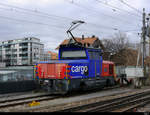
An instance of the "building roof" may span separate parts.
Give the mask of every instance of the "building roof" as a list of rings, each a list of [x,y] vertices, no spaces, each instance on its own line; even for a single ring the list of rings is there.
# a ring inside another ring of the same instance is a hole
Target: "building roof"
[[[49,54],[54,55],[58,55],[58,54],[54,52],[48,51]]]
[[[30,42],[42,45],[43,45],[45,44],[41,43],[39,38],[31,37],[27,37],[25,38],[15,39],[8,40],[4,41],[0,41],[0,46],[10,45],[18,43],[26,43]],[[31,40],[24,40],[27,38],[32,38]],[[18,40],[19,40],[19,41],[18,42]],[[36,41],[35,42],[35,40],[36,40]]]
[[[47,52],[51,55],[51,59],[58,59],[58,54],[54,52],[49,51]]]
[[[76,41],[82,43],[83,44],[87,43],[85,44],[90,44],[90,45],[94,43],[97,39],[98,41],[98,37],[94,37],[80,38],[76,37],[75,39]],[[65,39],[56,49],[60,49],[59,48],[60,45],[65,45],[69,43],[70,39]]]
[[[3,41],[0,41],[1,42],[5,42],[18,40],[23,40],[27,38],[31,38],[39,40],[41,39],[34,37],[22,37],[24,38],[19,38],[11,39]]]
[[[110,61],[103,60],[103,63],[106,64],[114,64],[114,62]]]

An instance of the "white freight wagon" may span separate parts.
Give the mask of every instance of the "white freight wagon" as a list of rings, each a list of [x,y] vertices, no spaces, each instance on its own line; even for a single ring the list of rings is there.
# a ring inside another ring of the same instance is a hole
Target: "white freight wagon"
[[[144,77],[143,70],[143,68],[139,67],[126,67],[125,69],[125,73],[127,78],[139,78]]]
[[[131,83],[132,80],[134,85],[136,87],[140,87],[142,83],[141,80],[144,76],[143,69],[142,67],[128,66],[117,66],[116,69],[117,79],[120,79],[120,83],[122,84]]]

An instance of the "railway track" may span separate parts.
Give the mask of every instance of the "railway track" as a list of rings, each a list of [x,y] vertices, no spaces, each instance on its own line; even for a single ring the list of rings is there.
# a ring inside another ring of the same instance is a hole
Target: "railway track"
[[[143,92],[135,94],[124,96],[117,98],[115,98],[108,100],[98,102],[89,104],[76,107],[66,109],[57,111],[60,112],[124,112],[133,111],[134,108],[140,107],[145,105],[149,103],[150,103],[150,91],[147,91]]]
[[[42,102],[40,101],[52,100],[57,98],[61,98],[61,96],[53,96],[49,94],[45,94],[41,95],[31,96],[18,98],[10,99],[0,100],[0,109],[3,108],[14,106],[26,104],[31,103],[33,101]],[[66,97],[82,95],[82,94],[86,94],[88,92],[83,92],[79,94],[75,93],[77,94],[70,94],[66,95]],[[118,88],[118,86],[114,86],[116,87],[110,87],[104,89],[106,90],[113,89],[114,88]]]
[[[31,103],[33,101],[37,101],[38,102],[42,101],[51,100],[58,98],[58,96],[50,96],[48,93],[47,95],[43,95],[33,96],[20,98],[16,99],[18,98],[14,99],[2,100],[0,102],[0,109],[9,107],[13,107],[14,106],[27,104]]]
[[[14,97],[19,95],[19,96],[31,93],[33,92],[19,92],[17,93],[12,93],[4,94],[0,94],[0,99],[6,97],[4,98]]]
[[[142,97],[144,98],[134,100],[124,104],[128,105],[126,106],[125,106],[122,108],[111,111],[113,112],[134,112],[132,111],[136,112],[137,108],[143,107],[148,104],[150,103],[150,96],[145,96],[147,97]]]
[[[49,101],[59,98],[63,98],[72,97],[84,95],[91,93],[94,93],[98,91],[97,90],[93,91],[89,91],[78,93],[74,93],[63,96],[57,95],[53,95],[47,94],[34,96],[26,97],[19,98],[13,99],[4,100],[0,100],[0,108],[2,112],[5,108],[9,109],[9,106],[12,111],[12,107],[16,107],[18,106],[22,107],[20,106],[31,103],[33,101],[40,102],[41,104],[43,100],[43,102],[45,101]],[[101,91],[110,90],[116,88],[121,88],[118,86],[115,86],[111,87],[107,87],[99,91]]]

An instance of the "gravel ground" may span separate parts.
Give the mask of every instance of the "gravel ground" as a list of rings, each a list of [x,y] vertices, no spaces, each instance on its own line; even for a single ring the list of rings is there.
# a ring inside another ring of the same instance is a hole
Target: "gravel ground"
[[[32,109],[34,112],[36,108],[36,112],[50,112],[55,110],[59,110],[60,108],[61,107],[62,110],[62,106],[63,105],[64,105],[63,108],[67,108],[71,106],[81,105],[89,103],[97,102],[97,101],[105,99],[109,97],[117,95],[118,97],[121,93],[122,94],[129,92],[132,93],[133,89],[135,92],[136,90],[139,91],[137,89],[127,88],[117,88],[119,89],[104,90],[94,93],[87,94],[79,96],[69,97],[65,97],[57,99],[56,99],[49,101],[44,101],[39,104],[41,105],[30,107],[26,104],[24,105],[13,107],[2,109],[0,111],[3,112],[28,112],[28,111],[32,112]],[[61,105],[60,107],[59,105],[60,105]],[[41,109],[42,108],[44,109]],[[45,109],[46,108],[48,109]]]
[[[89,103],[89,101],[82,103],[83,100],[94,99],[90,101],[92,102],[96,100],[93,100],[97,98],[101,99],[109,97],[107,96],[117,95],[121,93],[122,94],[126,93],[127,92],[139,91],[140,90],[139,89],[134,89],[130,87],[128,88],[123,88],[107,90],[103,90],[95,93],[96,92],[92,93],[79,96],[69,97],[65,97],[57,99],[56,99],[49,101],[44,101],[39,104],[41,105],[30,107],[26,104],[24,105],[13,107],[2,109],[0,109],[1,112],[28,112],[28,111],[32,112],[32,110],[35,111],[34,109],[36,109],[36,112],[50,112],[55,110],[53,109],[60,109],[58,105],[64,105],[64,108],[67,108],[71,106],[81,105],[87,103]],[[146,109],[145,111],[141,108],[142,109],[137,111],[141,112],[145,112],[146,111],[147,113]],[[141,90],[145,89],[149,89],[149,87],[143,87]],[[144,108],[150,110],[150,108],[147,107]],[[43,108],[43,110],[40,109]],[[148,106],[150,107],[150,105]],[[46,110],[45,108],[46,106]]]
[[[16,93],[4,94],[0,94],[0,101],[2,101],[7,100],[20,98],[27,97],[35,96],[42,95],[46,94],[47,93],[38,92],[36,93],[32,91],[28,92],[24,92]]]
[[[116,89],[106,90],[107,91],[103,90],[95,93],[86,94],[79,96],[69,97],[65,97],[61,98],[48,101],[42,101],[39,106],[37,106],[29,107],[27,104],[19,106],[11,107],[3,109],[1,107],[0,112],[16,112],[25,111],[25,112],[29,110],[30,109],[38,108],[37,109],[37,111],[39,107],[40,108],[47,106],[55,106],[68,103],[73,103],[79,101],[85,100],[98,97],[105,97],[111,95],[116,95],[118,94],[132,91],[132,89],[126,88],[120,88]],[[70,106],[70,104],[67,105]]]
[[[137,112],[150,112],[150,104],[147,105],[143,107],[138,109]]]

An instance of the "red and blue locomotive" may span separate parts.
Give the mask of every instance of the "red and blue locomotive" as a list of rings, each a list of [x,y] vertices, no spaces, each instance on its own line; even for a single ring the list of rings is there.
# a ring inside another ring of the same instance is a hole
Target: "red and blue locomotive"
[[[77,90],[85,90],[95,88],[101,88],[110,85],[114,85],[115,83],[114,63],[109,61],[103,61],[101,54],[102,54],[101,49],[95,48],[86,48],[79,45],[71,44],[67,45],[61,45],[59,49],[59,58],[58,60],[46,61],[36,64],[36,77],[39,81],[44,90],[45,90],[53,94],[64,94],[70,91]]]
[[[101,49],[97,48],[88,48],[84,47],[81,43],[77,42],[71,32],[73,30],[81,24],[85,22],[81,21],[74,21],[71,26],[67,32],[68,33],[72,36],[72,41],[73,39],[74,43],[70,43],[67,45],[61,45],[59,49],[59,59],[45,62],[41,62],[37,64],[36,65],[36,77],[41,85],[43,89],[44,89],[52,94],[64,94],[70,91],[77,90],[86,90],[96,88],[101,88],[110,85],[114,85],[115,83],[114,62],[104,61],[103,60],[101,55],[102,53]]]

